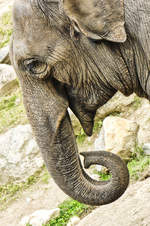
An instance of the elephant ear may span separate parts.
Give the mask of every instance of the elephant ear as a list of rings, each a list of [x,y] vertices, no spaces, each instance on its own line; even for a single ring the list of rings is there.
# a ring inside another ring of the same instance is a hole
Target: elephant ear
[[[99,40],[103,39],[115,42],[125,42],[126,38],[126,34],[124,26],[125,21],[124,14],[124,0],[60,0],[61,2],[61,7],[63,7],[64,11],[66,14],[71,20],[73,24],[75,30],[82,32],[85,35],[90,38],[95,40]]]

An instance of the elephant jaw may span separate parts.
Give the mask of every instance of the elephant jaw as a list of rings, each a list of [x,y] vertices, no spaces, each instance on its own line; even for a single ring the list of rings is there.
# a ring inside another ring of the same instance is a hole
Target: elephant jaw
[[[83,129],[86,134],[86,135],[91,136],[93,131],[94,121],[95,113],[97,112],[91,113],[93,112],[85,112],[81,111],[83,112],[79,111],[78,112],[76,111],[75,111],[72,109],[75,115],[76,115],[80,122]]]
[[[96,113],[96,111],[90,111],[86,110],[83,106],[78,103],[74,102],[70,101],[72,102],[69,101],[69,106],[80,122],[83,129],[86,134],[86,135],[91,136],[93,131],[94,122],[94,118]]]

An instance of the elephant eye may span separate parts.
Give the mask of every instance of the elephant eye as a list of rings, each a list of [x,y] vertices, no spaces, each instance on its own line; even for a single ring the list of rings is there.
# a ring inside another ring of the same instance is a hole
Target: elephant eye
[[[31,59],[26,59],[24,62],[25,69],[31,74],[31,75],[36,76],[39,78],[44,78],[47,72],[47,63],[41,61],[37,59],[29,58]]]

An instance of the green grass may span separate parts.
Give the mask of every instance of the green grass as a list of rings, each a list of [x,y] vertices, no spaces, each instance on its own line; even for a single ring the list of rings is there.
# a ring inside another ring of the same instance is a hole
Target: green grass
[[[49,182],[50,177],[51,178],[49,173],[47,169],[45,168],[44,172],[41,178],[41,181],[46,184],[50,183]]]
[[[14,200],[17,196],[18,195],[22,192],[27,189],[32,185],[38,182],[48,183],[47,182],[47,181],[50,177],[51,176],[47,176],[46,182],[45,179],[43,181],[43,177],[44,179],[46,174],[47,175],[48,174],[47,170],[45,166],[44,166],[36,172],[35,173],[35,174],[29,177],[25,182],[17,183],[9,183],[5,185],[1,185],[0,188],[0,209],[6,208],[5,207],[10,201]]]
[[[98,133],[102,127],[103,121],[99,119],[96,119],[94,124],[93,133]]]
[[[12,28],[11,15],[11,11],[6,13],[1,17],[0,18],[0,48],[1,48],[5,46],[9,43],[11,35],[12,35]]]
[[[56,218],[50,220],[49,223],[45,224],[45,226],[66,226],[70,218],[74,216],[82,217],[83,213],[89,212],[89,206],[86,205],[78,202],[74,200],[70,199],[72,200],[69,200],[65,201],[59,205],[60,211],[60,216],[59,216]]]
[[[140,147],[138,146],[134,149],[136,150],[132,153],[132,157],[129,163],[128,164],[128,168],[131,180],[135,181],[139,179],[141,175],[141,173],[143,173],[150,165],[150,156],[146,156],[144,153],[143,149]]]
[[[13,127],[16,125],[20,124],[24,124],[28,122],[25,110],[23,104],[22,99],[22,95],[20,89],[19,89],[14,92],[14,93],[10,94],[12,95],[0,97],[0,133],[4,132]]]
[[[111,174],[110,174],[107,172],[97,172],[97,173],[99,176],[99,180],[104,181],[110,180],[111,178]]]
[[[75,134],[76,136],[76,140],[78,144],[84,144],[84,142],[86,142],[87,137],[88,137],[85,133],[83,129],[84,128],[79,127],[81,128],[77,130]],[[93,130],[93,134],[97,134],[100,130],[102,126],[102,120],[98,119],[96,119],[94,125]]]
[[[76,140],[78,144],[83,144],[85,140],[87,137],[87,136],[84,131],[82,127],[80,130],[76,135]]]

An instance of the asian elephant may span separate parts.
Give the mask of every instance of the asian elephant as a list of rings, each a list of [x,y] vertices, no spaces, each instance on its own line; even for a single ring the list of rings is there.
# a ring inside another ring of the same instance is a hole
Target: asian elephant
[[[100,164],[105,166],[112,172],[112,178],[107,182],[96,181],[89,177],[84,170],[80,160],[74,135],[70,119],[67,110],[70,107],[79,120],[86,134],[91,136],[93,127],[96,110],[110,99],[118,90],[127,96],[134,92],[138,95],[149,99],[150,95],[150,81],[149,77],[150,59],[150,0],[144,0],[46,0],[16,0],[13,9],[13,22],[14,30],[10,48],[10,53],[11,61],[18,75],[22,88],[25,108],[34,133],[47,167],[55,181],[62,190],[73,198],[81,202],[92,205],[100,205],[107,204],[114,201],[122,195],[128,186],[129,176],[126,165],[119,157],[107,152],[85,152],[81,154],[85,157],[84,165],[86,169],[92,164]]]

